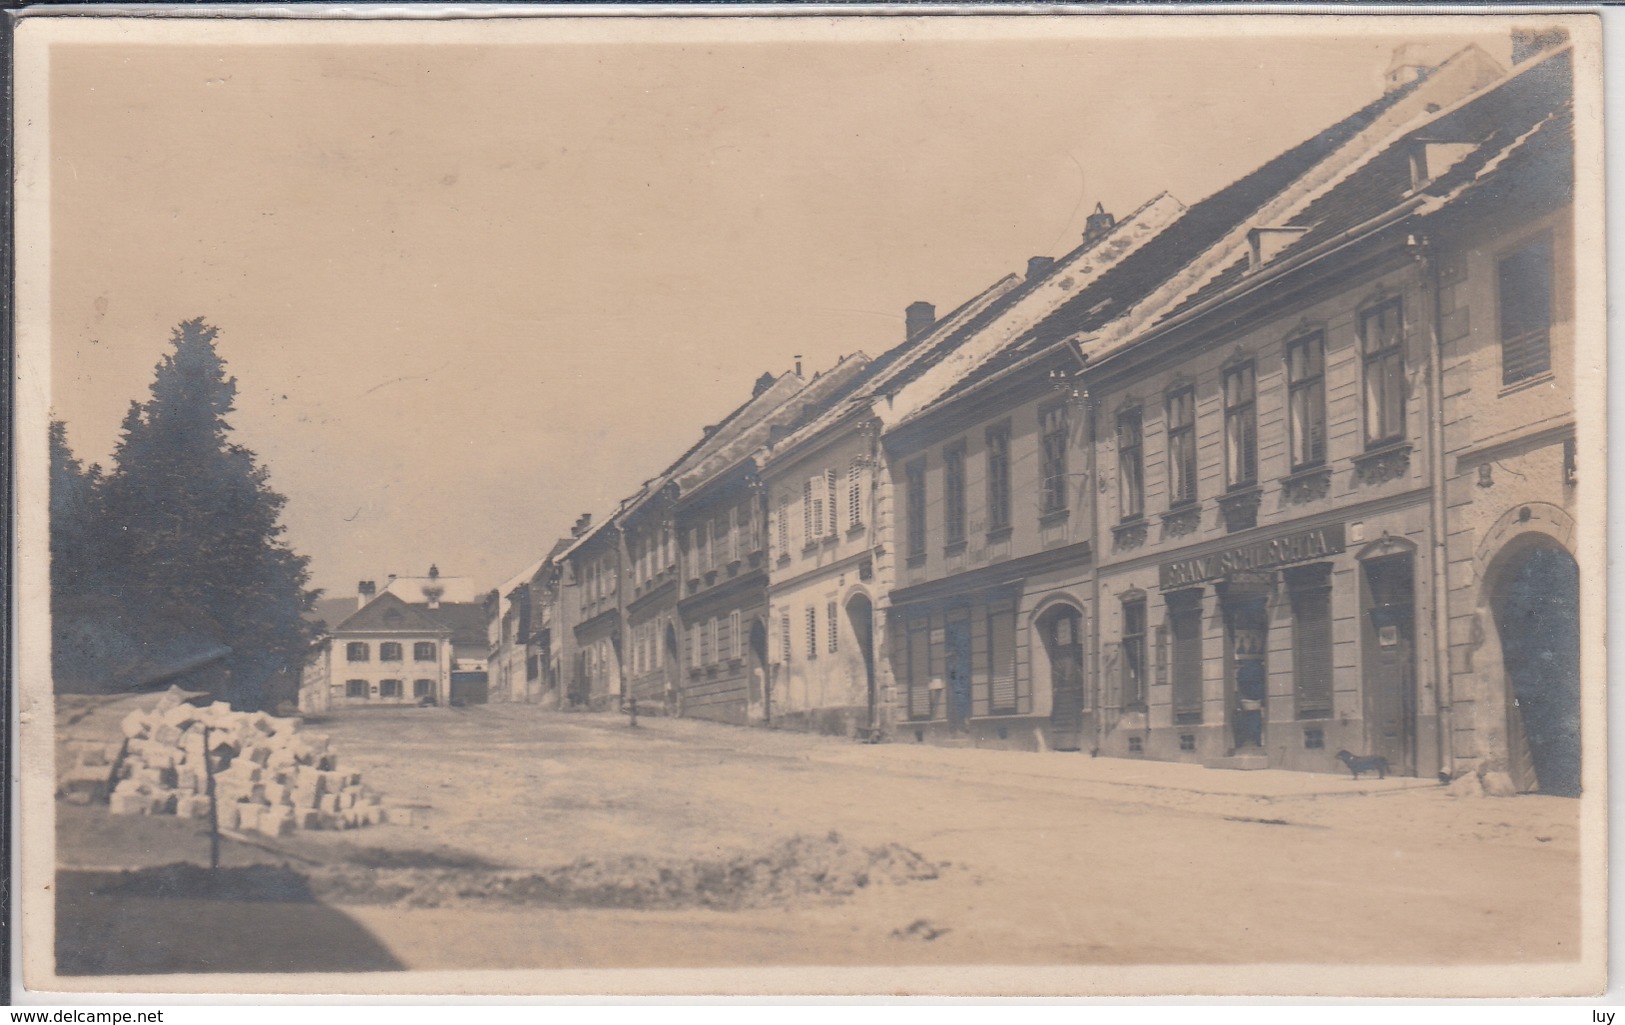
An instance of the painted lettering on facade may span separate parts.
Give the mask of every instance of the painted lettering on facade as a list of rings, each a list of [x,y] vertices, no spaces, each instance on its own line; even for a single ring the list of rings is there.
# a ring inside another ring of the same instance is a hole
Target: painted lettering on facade
[[[1338,523],[1200,557],[1178,560],[1163,564],[1160,569],[1160,586],[1165,591],[1208,581],[1223,579],[1233,573],[1266,569],[1295,563],[1339,553],[1345,550],[1344,525]]]

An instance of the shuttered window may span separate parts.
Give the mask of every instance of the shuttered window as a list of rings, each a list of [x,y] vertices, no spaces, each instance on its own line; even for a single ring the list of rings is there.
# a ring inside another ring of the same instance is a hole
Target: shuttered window
[[[1297,719],[1331,718],[1333,710],[1333,652],[1331,611],[1330,564],[1318,564],[1289,571],[1286,576],[1291,602],[1295,708]]]
[[[1549,334],[1552,320],[1551,267],[1552,250],[1550,238],[1542,238],[1500,260],[1498,264],[1498,290],[1503,384],[1510,384],[1546,373],[1551,367]]]
[[[818,655],[817,636],[817,609],[809,606],[805,611],[807,656],[809,660],[816,659]]]
[[[847,525],[849,530],[863,524],[862,496],[862,469],[861,460],[855,458],[851,461],[848,471],[848,480]]]
[[[837,522],[838,518],[839,501],[838,496],[839,488],[837,472],[833,469],[827,469],[824,474],[826,498],[825,505],[825,529],[824,533],[832,537],[837,534],[838,530]]]
[[[990,713],[995,714],[1010,714],[1018,711],[1018,699],[1015,663],[1015,609],[1008,605],[996,605],[989,608],[987,614],[987,652],[990,687]]]
[[[839,630],[837,602],[830,602],[827,606],[827,642],[828,652],[833,654],[838,651]]]
[[[729,622],[729,643],[730,657],[734,659],[742,659],[742,620],[741,613],[737,610],[730,613]]]
[[[906,505],[908,553],[911,557],[924,554],[926,542],[926,512],[925,461],[922,459],[909,464],[906,469],[907,488]]]
[[[1171,594],[1167,597],[1172,638],[1172,700],[1176,724],[1199,724],[1203,718],[1202,669],[1202,632],[1200,595],[1193,592]]]
[[[783,663],[789,664],[792,660],[793,645],[790,613],[786,611],[781,614],[781,650]]]

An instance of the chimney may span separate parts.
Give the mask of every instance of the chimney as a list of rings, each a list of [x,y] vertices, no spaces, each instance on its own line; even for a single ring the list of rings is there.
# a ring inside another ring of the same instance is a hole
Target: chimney
[[[917,301],[908,306],[905,313],[905,333],[907,339],[912,339],[930,330],[935,323],[935,310],[933,304],[923,301]]]
[[[1055,260],[1051,257],[1038,256],[1029,258],[1027,265],[1026,280],[1030,282],[1039,279],[1053,267]]]
[[[583,513],[575,522],[571,529],[572,537],[579,538],[590,526],[592,517],[592,513]]]
[[[764,372],[757,380],[753,386],[752,397],[757,397],[769,389],[776,383],[776,379],[772,373],[768,372]]]
[[[802,374],[802,355],[797,353],[794,357],[794,372],[799,378]]]
[[[375,581],[363,580],[358,583],[358,609],[363,607],[375,597],[377,591]]]
[[[1115,219],[1113,215],[1105,211],[1102,203],[1097,202],[1096,208],[1086,219],[1084,238],[1085,243],[1093,243],[1110,231],[1115,225]]]
[[[1458,142],[1418,139],[1413,140],[1409,151],[1412,190],[1422,189],[1443,175],[1477,148],[1477,144],[1472,142]]]
[[[1514,66],[1524,63],[1544,52],[1562,46],[1568,42],[1568,34],[1565,28],[1559,27],[1540,29],[1524,27],[1514,27],[1511,33],[1512,48],[1511,59]]]

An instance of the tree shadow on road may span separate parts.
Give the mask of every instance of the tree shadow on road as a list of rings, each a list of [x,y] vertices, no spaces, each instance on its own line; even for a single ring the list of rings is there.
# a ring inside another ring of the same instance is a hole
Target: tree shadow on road
[[[56,957],[59,975],[93,975],[249,972],[352,972],[404,970],[404,966],[371,932],[342,912],[314,899],[305,877],[284,867],[260,865],[221,869],[215,876],[199,866],[177,864],[131,872],[61,871],[57,872]]]

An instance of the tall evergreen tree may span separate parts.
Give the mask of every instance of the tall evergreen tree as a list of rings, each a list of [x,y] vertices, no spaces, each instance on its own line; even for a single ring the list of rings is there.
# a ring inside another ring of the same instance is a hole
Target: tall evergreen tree
[[[175,349],[158,364],[147,402],[133,403],[124,420],[112,470],[102,488],[115,590],[123,602],[160,615],[164,621],[231,647],[234,705],[258,707],[264,682],[278,670],[298,671],[313,633],[304,618],[319,593],[308,589],[308,559],[289,550],[279,518],[287,499],[270,488],[267,471],[250,450],[233,442],[227,416],[233,412],[236,387],[214,345],[219,330],[199,318],[181,323],[170,337]]]

